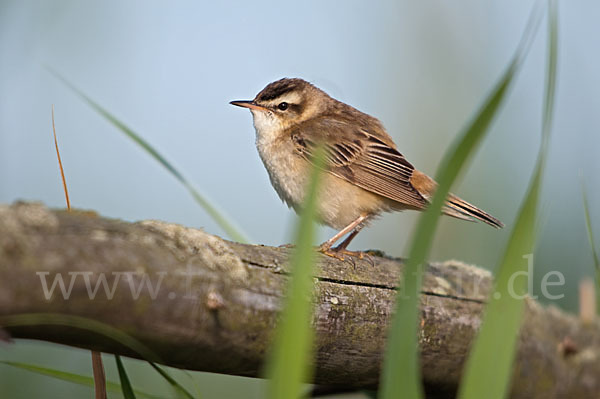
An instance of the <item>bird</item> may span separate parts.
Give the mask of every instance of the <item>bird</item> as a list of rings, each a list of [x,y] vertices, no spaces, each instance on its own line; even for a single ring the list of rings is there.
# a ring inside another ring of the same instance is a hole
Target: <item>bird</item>
[[[324,158],[319,164],[323,170],[317,206],[317,217],[319,222],[338,230],[336,234],[318,247],[323,254],[345,260],[345,255],[363,258],[363,251],[348,251],[348,245],[369,222],[384,213],[407,210],[424,211],[431,201],[437,186],[436,182],[424,173],[416,169],[402,154],[379,120],[349,105],[335,99],[311,83],[299,78],[283,78],[269,84],[251,100],[235,100],[229,104],[250,109],[256,134],[255,143],[260,157],[267,171],[272,185],[281,199],[297,212],[301,211],[307,192],[312,169],[315,163],[315,153],[319,147],[323,148]],[[468,221],[481,221],[496,228],[503,228],[503,223],[488,213],[450,193],[441,212],[447,215]],[[340,245],[333,246],[345,236]]]

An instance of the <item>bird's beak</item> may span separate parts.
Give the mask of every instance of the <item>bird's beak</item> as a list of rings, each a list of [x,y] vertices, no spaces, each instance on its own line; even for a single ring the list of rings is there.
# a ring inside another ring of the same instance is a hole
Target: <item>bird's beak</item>
[[[266,111],[268,109],[267,108],[257,105],[254,101],[242,100],[238,100],[236,101],[231,101],[230,104],[233,105],[246,108],[258,110],[262,111]]]

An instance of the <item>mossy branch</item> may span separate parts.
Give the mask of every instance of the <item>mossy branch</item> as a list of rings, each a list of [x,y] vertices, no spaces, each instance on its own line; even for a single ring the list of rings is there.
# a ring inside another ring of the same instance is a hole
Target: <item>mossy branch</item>
[[[57,314],[89,318],[120,330],[150,349],[165,364],[181,368],[247,376],[259,376],[280,308],[288,274],[290,249],[247,245],[227,241],[199,230],[156,221],[131,223],[99,217],[93,213],[52,211],[39,204],[18,203],[10,206],[0,206],[0,323],[14,338],[31,338],[135,357],[143,357],[132,348],[105,335],[66,325],[53,325],[51,315]],[[398,290],[397,282],[403,266],[401,261],[382,257],[344,262],[320,255],[315,274],[316,297],[313,322],[316,333],[315,384],[373,389],[378,383],[387,327]],[[521,331],[512,389],[513,397],[541,398],[554,397],[598,398],[600,388],[600,323],[585,324],[553,307],[543,307],[533,300],[527,300],[526,313]],[[419,336],[425,386],[428,392],[450,396],[455,392],[470,344],[479,326],[481,313],[491,285],[489,272],[453,261],[428,266],[421,295],[421,328]],[[46,314],[44,325],[14,325],[15,315]],[[63,280],[68,299],[64,299],[57,276]]]

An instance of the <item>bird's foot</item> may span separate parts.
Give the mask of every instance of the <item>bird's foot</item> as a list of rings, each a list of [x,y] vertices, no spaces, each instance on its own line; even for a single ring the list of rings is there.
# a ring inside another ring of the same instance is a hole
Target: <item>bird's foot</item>
[[[370,258],[370,255],[362,251],[351,251],[345,248],[337,247],[332,248],[324,246],[319,246],[318,250],[325,255],[332,257],[341,261],[346,261],[347,259],[346,257],[356,258],[361,260],[366,258]]]

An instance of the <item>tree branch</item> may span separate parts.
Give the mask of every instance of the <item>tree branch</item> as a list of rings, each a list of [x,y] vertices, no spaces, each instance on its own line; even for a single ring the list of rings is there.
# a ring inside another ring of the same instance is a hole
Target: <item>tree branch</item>
[[[13,337],[38,339],[135,357],[140,354],[109,337],[65,325],[14,326],[14,316],[25,313],[74,315],[93,319],[123,331],[151,349],[164,364],[182,368],[246,376],[259,376],[276,321],[289,271],[289,249],[247,245],[230,242],[198,230],[156,221],[129,223],[99,217],[93,213],[52,211],[39,204],[18,203],[11,206],[0,206],[0,323]],[[377,385],[385,342],[386,327],[394,304],[402,262],[375,256],[372,264],[369,260],[341,261],[320,255],[315,276],[316,384],[372,388]],[[532,398],[563,397],[596,398],[600,390],[600,324],[584,325],[576,318],[551,307],[545,308],[528,298],[513,379],[513,396]],[[490,274],[481,269],[453,261],[428,266],[422,293],[420,338],[424,382],[429,392],[450,393],[455,391],[470,344],[480,324],[480,315],[491,286]],[[52,295],[44,291],[43,280],[49,291],[58,275],[63,278],[65,291],[73,284],[67,300],[56,283]],[[89,298],[97,286],[94,299]]]

